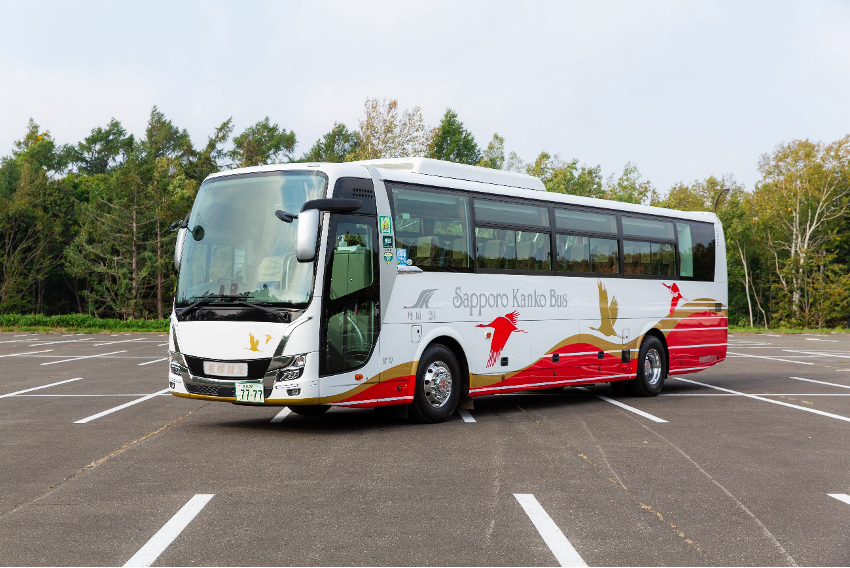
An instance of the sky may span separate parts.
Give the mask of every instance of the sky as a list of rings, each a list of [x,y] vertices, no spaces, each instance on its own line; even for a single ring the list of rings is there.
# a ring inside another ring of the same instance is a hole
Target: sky
[[[603,175],[619,174],[631,160],[662,194],[676,183],[729,175],[750,190],[759,179],[758,158],[797,138],[831,142],[850,134],[850,1],[761,2],[555,1],[299,2],[86,2],[0,1],[0,156],[10,155],[15,141],[23,137],[30,116],[60,144],[77,142],[114,117],[131,133],[141,136],[154,104],[201,147],[219,124],[232,116],[236,134],[264,117],[297,134],[299,156],[338,121],[356,130],[367,97],[397,98],[402,109],[420,107],[427,124],[436,126],[447,108],[452,108],[483,149],[496,131],[505,138],[506,149],[531,162],[542,151],[602,168]]]

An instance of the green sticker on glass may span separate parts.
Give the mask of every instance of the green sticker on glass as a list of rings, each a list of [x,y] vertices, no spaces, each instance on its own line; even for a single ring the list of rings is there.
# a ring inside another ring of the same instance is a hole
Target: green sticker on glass
[[[392,221],[391,217],[387,216],[380,216],[380,231],[382,234],[387,233],[392,233]]]
[[[383,236],[383,248],[393,248],[393,240],[392,236]]]
[[[394,256],[392,252],[384,252],[383,255],[385,261],[388,265],[392,263]]]

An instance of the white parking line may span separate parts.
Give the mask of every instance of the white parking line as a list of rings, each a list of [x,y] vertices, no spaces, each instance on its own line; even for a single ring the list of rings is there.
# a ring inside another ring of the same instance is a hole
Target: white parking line
[[[169,344],[167,343],[163,343],[156,345],[159,347],[163,346],[167,346]]]
[[[618,401],[602,395],[597,394],[584,387],[577,387],[577,389],[592,394],[598,398],[619,407],[649,419],[658,423],[667,423],[667,421],[658,417]]]
[[[167,360],[167,356],[166,358],[162,358],[155,360],[139,363],[138,366],[142,366],[150,364]]]
[[[143,402],[164,393],[168,393],[170,389],[162,389],[164,390],[147,395],[143,397],[104,411],[74,422],[76,424],[80,424],[87,423],[101,417],[136,404]]]
[[[765,359],[778,361],[783,362],[794,363],[806,365],[814,365],[814,363],[809,362],[797,361],[786,359],[782,359],[774,357],[763,356],[759,356],[747,354],[728,352],[727,355],[743,357],[747,357]]]
[[[805,340],[810,341],[814,341],[833,342],[839,342],[836,340],[831,340],[815,338],[805,338]]]
[[[139,339],[122,340],[118,341],[114,341],[94,344],[94,346],[102,346],[114,344],[119,343],[133,342],[142,341],[145,339],[143,338],[137,338]]]
[[[271,423],[275,423],[282,422],[291,412],[290,408],[286,407],[282,410],[270,420]]]
[[[800,353],[808,355],[817,356],[821,356],[841,358],[850,359],[850,355],[840,354],[829,352],[823,352],[803,351],[787,350],[787,349],[783,351],[789,352]]]
[[[850,495],[846,494],[828,494],[829,496],[841,501],[850,505]]]
[[[569,566],[586,567],[587,565],[563,533],[532,494],[513,494],[561,566]]]
[[[469,411],[461,409],[456,410],[460,416],[463,420],[464,422],[469,423],[475,423],[476,421],[469,412]]]
[[[52,341],[40,343],[35,343],[31,346],[39,346],[59,344],[72,343],[76,343],[85,341],[89,341],[93,338],[83,338],[81,339]]]
[[[122,353],[126,353],[126,349],[125,350],[107,353],[93,355],[83,356],[67,359],[62,360],[43,363],[40,365],[50,365],[60,363],[75,361],[83,359],[100,357]]]
[[[27,355],[42,353],[51,352],[52,350],[48,349],[50,350],[45,350],[29,352],[17,353],[10,354],[0,355],[0,358]]]
[[[180,534],[212,498],[215,494],[196,494],[130,559],[123,565],[127,567],[146,567],[151,565],[159,556]]]
[[[800,406],[751,394],[741,392],[691,380],[678,377],[673,377],[677,380],[683,381],[702,386],[739,395],[750,398],[796,409],[848,422],[850,422],[850,418],[810,408]]]
[[[792,379],[803,381],[831,386],[848,389],[850,389],[850,385],[844,385],[833,383],[815,380],[798,377],[789,377]]]
[[[82,380],[82,378],[73,378],[49,384],[22,390],[11,393],[0,395],[0,398],[10,397],[33,391],[42,389],[58,385],[75,381]]]

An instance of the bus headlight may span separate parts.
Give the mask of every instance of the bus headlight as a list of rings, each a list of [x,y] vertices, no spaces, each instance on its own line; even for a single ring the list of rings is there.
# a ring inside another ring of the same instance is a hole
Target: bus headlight
[[[287,381],[298,379],[302,375],[306,361],[306,354],[292,356],[281,356],[273,358],[269,366],[268,371],[276,371],[276,382]]]
[[[168,355],[170,372],[175,375],[181,376],[182,372],[188,372],[188,366],[182,353],[169,351]]]

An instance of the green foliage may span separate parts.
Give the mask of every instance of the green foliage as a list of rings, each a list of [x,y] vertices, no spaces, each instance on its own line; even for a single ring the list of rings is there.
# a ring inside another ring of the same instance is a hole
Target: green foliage
[[[457,115],[452,109],[447,109],[441,122],[433,131],[428,147],[426,156],[430,158],[463,164],[476,165],[482,158],[481,152],[473,136],[458,119]]]
[[[504,146],[505,140],[498,133],[494,133],[493,137],[484,151],[480,160],[477,165],[483,167],[494,169],[503,169],[505,162],[505,151]]]
[[[245,167],[278,163],[289,161],[292,157],[296,142],[296,134],[271,123],[267,115],[264,119],[249,127],[233,139],[234,148],[227,154],[233,161],[236,167]]]
[[[106,128],[98,127],[92,130],[91,134],[75,146],[69,148],[68,156],[71,163],[76,166],[80,173],[90,175],[105,174],[112,168],[118,165],[134,146],[134,137],[128,133],[116,119],[112,118]]]
[[[345,125],[341,123],[335,123],[333,129],[321,137],[307,153],[302,156],[298,161],[303,162],[327,162],[338,163],[346,161],[352,158],[357,152],[359,145],[359,141],[357,135],[353,132],[349,131]]]
[[[91,333],[100,331],[149,332],[168,332],[170,323],[168,319],[128,320],[109,318],[97,318],[83,314],[74,314],[47,316],[41,315],[0,314],[0,330],[6,331],[15,330],[33,331],[52,330],[57,329]]]

